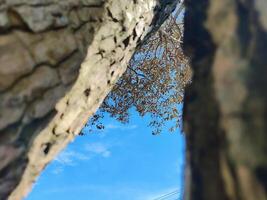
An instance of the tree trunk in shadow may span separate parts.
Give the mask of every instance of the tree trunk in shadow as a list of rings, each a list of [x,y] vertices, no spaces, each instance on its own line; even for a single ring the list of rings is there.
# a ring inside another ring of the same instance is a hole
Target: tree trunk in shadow
[[[114,84],[124,71],[137,45],[146,40],[145,35],[154,33],[176,6],[177,0],[164,1],[160,0],[133,0],[129,1],[119,0],[14,0],[0,1],[0,135],[0,199],[21,199],[30,190],[31,185],[42,170],[55,156],[61,150],[79,133],[88,119],[97,109]]]
[[[193,71],[193,82],[186,90],[184,112],[184,117],[187,147],[186,187],[185,200],[267,200],[267,194],[267,84],[267,6],[267,2],[263,0],[223,0],[200,0],[196,1],[186,0],[184,47],[185,52],[190,58]]]

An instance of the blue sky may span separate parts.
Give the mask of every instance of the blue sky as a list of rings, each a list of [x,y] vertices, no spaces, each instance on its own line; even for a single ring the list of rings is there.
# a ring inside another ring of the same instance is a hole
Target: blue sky
[[[34,186],[32,191],[26,200],[127,200],[153,200],[165,194],[178,190],[177,194],[163,199],[172,200],[181,199],[181,194],[183,178],[184,152],[184,137],[177,131],[174,133],[169,133],[165,129],[161,135],[155,136],[151,135],[151,128],[147,127],[149,117],[141,118],[133,111],[131,120],[129,124],[123,125],[107,116],[104,120],[105,129],[79,137],[72,143],[50,164],[46,168]]]

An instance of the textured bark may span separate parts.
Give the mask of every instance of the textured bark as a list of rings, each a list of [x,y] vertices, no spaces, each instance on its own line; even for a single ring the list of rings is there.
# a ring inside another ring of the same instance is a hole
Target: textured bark
[[[123,72],[137,45],[142,41],[146,34],[155,31],[175,7],[177,1],[145,0],[58,0],[0,0],[0,114],[0,199],[21,199],[30,190],[30,186],[49,161],[77,135],[90,116],[94,113],[114,84]]]
[[[263,200],[267,199],[267,127],[267,55],[266,51],[267,43],[267,2],[263,0],[197,0],[186,0],[184,47],[187,55],[191,58],[191,64],[194,72],[193,83],[186,89],[184,116],[187,145],[187,155],[186,186],[185,199],[198,200]]]

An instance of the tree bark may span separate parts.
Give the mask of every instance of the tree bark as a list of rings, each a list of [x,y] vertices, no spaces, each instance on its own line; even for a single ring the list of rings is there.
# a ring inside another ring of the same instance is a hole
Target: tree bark
[[[186,0],[184,44],[185,53],[190,57],[194,73],[193,84],[186,89],[184,115],[187,149],[186,190],[184,199],[197,200],[263,200],[267,199],[267,89],[267,61],[266,57],[267,35],[267,2],[263,0],[200,0],[196,1]]]
[[[137,45],[141,43],[147,33],[152,33],[157,29],[176,6],[177,0],[164,1],[160,0],[85,0],[0,0],[0,114],[0,199],[20,199],[27,194],[31,185],[42,170],[55,156],[62,149],[79,133],[90,116],[94,113],[117,80],[123,72]]]

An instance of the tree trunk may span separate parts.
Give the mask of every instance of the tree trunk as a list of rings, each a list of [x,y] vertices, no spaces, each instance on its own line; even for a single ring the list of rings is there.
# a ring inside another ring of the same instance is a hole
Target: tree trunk
[[[156,30],[176,6],[177,0],[166,1],[158,0],[85,0],[10,0],[6,1],[0,0],[0,114],[0,199],[21,199],[30,190],[30,186],[42,170],[55,156],[62,149],[79,133],[90,116],[94,113],[114,84],[124,71],[137,45],[142,41],[146,34]]]
[[[267,2],[263,0],[197,0],[186,0],[184,48],[191,60],[191,64],[194,72],[193,83],[186,89],[184,115],[187,149],[186,190],[184,199],[197,200],[267,200],[267,127],[267,55],[266,51],[267,43]]]

